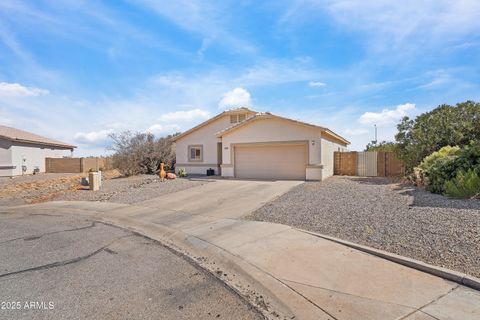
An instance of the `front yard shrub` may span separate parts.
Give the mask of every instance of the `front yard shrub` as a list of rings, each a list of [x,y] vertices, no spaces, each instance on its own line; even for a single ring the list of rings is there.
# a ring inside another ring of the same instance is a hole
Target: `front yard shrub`
[[[419,166],[415,168],[413,173],[416,184],[421,186],[426,185],[431,192],[442,193],[445,180],[451,178],[451,176],[443,170],[447,170],[448,163],[456,157],[457,157],[460,152],[460,148],[456,146],[445,146],[438,151],[434,152],[423,159]]]
[[[461,149],[457,146],[444,146],[446,147],[442,147],[439,151],[434,152],[423,159],[419,166],[417,167],[427,172],[431,169],[432,166],[434,166],[436,162],[443,158],[455,156],[459,155]]]
[[[445,194],[448,196],[458,198],[470,198],[475,196],[480,193],[480,176],[475,170],[471,169],[466,172],[462,171],[459,171],[456,176],[456,177],[450,180],[445,183]]]
[[[187,175],[186,169],[184,168],[180,168],[178,171],[178,176],[181,177],[186,177]]]
[[[426,184],[426,189],[431,192],[440,194],[444,194],[445,188],[445,183],[455,177],[457,173],[457,168],[454,157],[445,157],[439,159],[430,167],[429,171],[426,171],[426,175],[427,179]]]
[[[451,195],[456,194],[461,198],[461,192],[469,193],[465,190],[461,191],[463,182],[474,183],[464,188],[470,189],[475,187],[475,179],[474,175],[480,174],[480,142],[472,142],[461,149],[457,147],[445,147],[433,153],[425,158],[420,165],[416,168],[415,173],[420,177],[424,178],[423,182],[426,186],[426,189],[434,193],[447,194],[446,188],[448,184]]]

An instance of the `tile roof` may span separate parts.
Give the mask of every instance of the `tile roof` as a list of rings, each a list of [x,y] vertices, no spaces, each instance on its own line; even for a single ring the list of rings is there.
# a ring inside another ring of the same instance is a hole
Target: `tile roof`
[[[31,143],[36,144],[52,146],[67,149],[71,149],[76,148],[76,146],[67,144],[60,141],[55,140],[41,136],[22,130],[10,127],[0,125],[0,138],[6,139],[11,141],[15,141]]]

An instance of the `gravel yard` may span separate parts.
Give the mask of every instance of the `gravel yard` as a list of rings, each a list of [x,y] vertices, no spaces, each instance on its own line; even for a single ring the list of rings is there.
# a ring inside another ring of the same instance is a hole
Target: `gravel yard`
[[[456,200],[433,194],[414,187],[393,182],[384,178],[341,177],[336,176],[321,182],[307,182],[294,188],[287,193],[252,213],[247,219],[280,223],[332,236],[373,247],[433,264],[480,277],[480,200]]]
[[[136,176],[111,179],[103,181],[101,190],[94,192],[90,191],[86,188],[73,192],[59,194],[54,200],[73,200],[96,201],[106,201],[120,203],[131,204],[147,200],[166,194],[201,185],[209,182],[201,180],[185,179],[166,180],[162,182],[158,176],[154,175],[138,175]]]
[[[209,182],[201,179],[180,179],[161,181],[157,175],[141,175],[129,177],[119,177],[119,173],[114,170],[104,173],[104,179],[102,187],[100,191],[91,191],[86,187],[80,184],[81,178],[88,174],[46,174],[23,176],[12,178],[4,178],[0,179],[0,206],[5,205],[18,205],[26,203],[35,203],[56,200],[112,201],[113,202],[131,204],[150,199],[166,194],[201,185]]]

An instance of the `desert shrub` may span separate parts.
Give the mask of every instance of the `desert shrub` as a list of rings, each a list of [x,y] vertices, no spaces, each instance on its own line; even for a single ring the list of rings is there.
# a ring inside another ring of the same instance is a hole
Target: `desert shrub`
[[[419,166],[417,167],[427,172],[428,172],[432,166],[434,166],[437,161],[443,158],[449,157],[458,156],[460,152],[460,148],[457,146],[444,146],[446,147],[442,147],[439,151],[434,152],[423,159]]]
[[[479,194],[480,192],[480,177],[478,173],[473,169],[471,169],[466,172],[462,171],[458,171],[456,176],[452,179],[446,182],[444,187],[446,195],[457,198],[470,198]]]
[[[466,171],[473,169],[478,173],[480,173],[480,141],[474,141],[468,145],[461,149],[461,150],[457,157],[455,163],[456,161],[457,170],[461,170]]]
[[[465,146],[461,149],[457,147],[444,147],[438,151],[433,153],[425,158],[415,170],[415,174],[425,178],[423,182],[428,190],[435,193],[444,194],[446,191],[446,183],[449,181],[454,181],[464,177],[459,174],[464,175],[471,170],[480,175],[480,142],[471,142],[470,144]]]
[[[110,135],[113,142],[109,149],[113,151],[112,162],[113,167],[118,169],[124,175],[149,174],[154,174],[158,172],[161,162],[163,162],[169,167],[175,166],[175,152],[171,140],[172,136],[162,137],[157,139],[152,133],[133,133],[129,131],[124,132]]]
[[[178,171],[178,176],[181,177],[186,177],[187,175],[186,169],[184,168],[180,168]]]
[[[442,170],[444,165],[455,157],[460,153],[460,147],[445,146],[438,151],[434,152],[423,159],[419,166],[413,169],[413,179],[417,185],[428,185],[428,189],[433,192],[440,193],[443,191],[443,187],[445,176]]]
[[[455,157],[445,157],[437,159],[432,165],[426,172],[426,189],[431,192],[441,194],[443,194],[445,190],[445,183],[455,177],[457,173],[457,169],[455,161]]]

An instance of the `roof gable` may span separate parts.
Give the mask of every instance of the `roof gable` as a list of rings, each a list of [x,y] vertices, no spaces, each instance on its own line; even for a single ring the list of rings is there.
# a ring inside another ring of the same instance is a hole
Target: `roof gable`
[[[175,142],[198,130],[199,129],[208,125],[221,118],[225,116],[227,116],[240,113],[246,113],[252,115],[256,114],[256,112],[245,107],[240,107],[242,108],[238,108],[224,111],[209,119],[190,129],[176,136],[171,139],[174,143]]]

